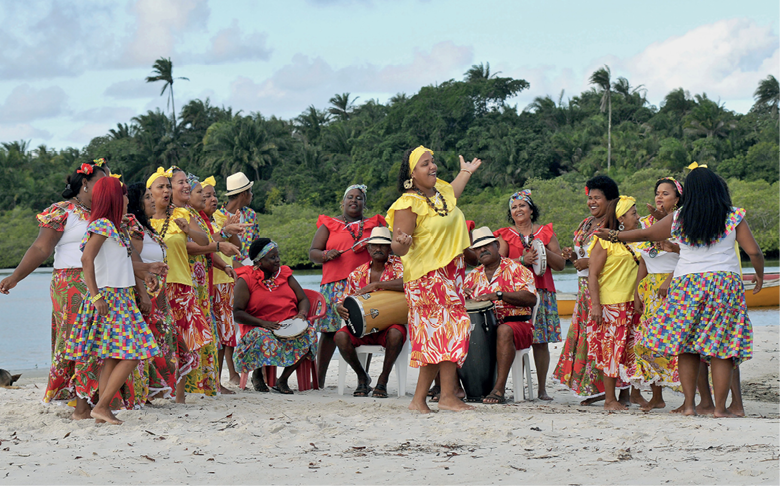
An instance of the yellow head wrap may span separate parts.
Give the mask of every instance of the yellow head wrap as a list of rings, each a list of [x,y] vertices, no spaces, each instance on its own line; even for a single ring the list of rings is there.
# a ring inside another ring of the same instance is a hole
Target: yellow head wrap
[[[216,182],[214,176],[210,176],[201,181],[201,185],[205,190],[205,187],[210,186],[214,187],[216,186]]]
[[[694,161],[693,163],[686,167],[688,168],[686,169],[693,170],[697,168],[705,168],[709,167],[705,164],[698,164],[698,163]]]
[[[114,178],[118,180],[123,176],[120,174],[116,174],[112,173],[111,175],[110,173],[110,177]],[[123,185],[124,185],[122,181],[120,179],[120,184]]]
[[[410,174],[409,175],[410,178],[418,162],[421,157],[425,152],[429,152],[433,155],[433,151],[421,145],[412,151],[409,157]]]
[[[149,189],[156,180],[161,177],[172,178],[172,169],[165,170],[161,167],[158,167],[157,171],[148,178],[146,182],[146,188]]]
[[[616,217],[619,218],[621,217],[630,210],[630,208],[634,206],[636,202],[635,198],[627,196],[623,196],[621,195],[617,204],[616,211]]]

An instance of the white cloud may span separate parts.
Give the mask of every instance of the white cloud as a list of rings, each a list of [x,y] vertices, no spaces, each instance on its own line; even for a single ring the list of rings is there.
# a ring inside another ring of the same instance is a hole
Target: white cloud
[[[67,96],[61,87],[53,87],[36,89],[27,84],[23,84],[14,88],[6,99],[4,104],[0,105],[0,122],[28,122],[34,120],[54,117],[63,114],[67,109],[66,101]]]
[[[83,121],[95,123],[101,122],[114,123],[126,123],[137,113],[134,109],[127,107],[105,107],[94,108],[79,112],[73,115],[73,121]]]
[[[681,87],[694,93],[706,92],[712,97],[739,99],[750,98],[759,81],[771,73],[780,74],[780,48],[777,35],[772,32],[771,25],[762,26],[749,19],[729,19],[701,26],[691,30],[683,35],[652,44],[639,54],[618,64],[618,67],[628,72],[631,80],[645,85],[655,98],[661,98],[674,89]]]
[[[267,35],[256,31],[247,35],[243,35],[237,19],[233,19],[230,26],[217,32],[211,39],[210,50],[202,55],[196,56],[194,60],[200,59],[207,64],[215,64],[239,61],[248,61],[269,60],[271,53],[271,49],[266,47]]]
[[[335,93],[350,92],[357,97],[362,93],[383,93],[390,95],[400,92],[418,91],[423,86],[455,78],[460,79],[473,61],[473,48],[466,46],[458,46],[449,40],[432,46],[430,52],[416,51],[410,62],[381,67],[371,64],[355,64],[336,69],[320,57],[311,58],[300,53],[293,56],[292,61],[264,80],[259,82],[241,75],[231,83],[228,104],[237,109],[256,110],[281,116],[295,116],[310,104],[323,107]]]
[[[0,142],[8,142],[16,140],[22,140],[37,139],[50,140],[54,135],[49,131],[36,128],[26,123],[20,123],[18,124],[0,124],[0,133],[1,135]]]
[[[68,141],[79,144],[87,144],[94,138],[100,136],[105,136],[110,128],[113,128],[117,125],[110,123],[93,123],[89,122],[74,130],[63,138]]]
[[[116,99],[127,99],[148,98],[158,95],[161,89],[161,84],[155,83],[148,83],[142,79],[131,79],[114,83],[107,87],[103,94]]]

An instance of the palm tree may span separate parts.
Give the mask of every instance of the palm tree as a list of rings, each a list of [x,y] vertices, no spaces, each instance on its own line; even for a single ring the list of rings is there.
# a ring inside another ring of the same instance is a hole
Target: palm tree
[[[171,59],[161,58],[157,59],[153,65],[153,75],[145,78],[147,83],[161,81],[165,82],[160,94],[162,96],[168,87],[170,87],[167,107],[172,107],[172,116],[174,131],[175,133],[176,124],[173,85],[175,79],[190,80],[185,77],[180,77],[174,78],[172,73],[173,67]]]
[[[754,98],[756,101],[756,105],[770,107],[772,116],[777,116],[778,112],[778,104],[780,104],[780,86],[777,79],[773,75],[769,74],[766,79],[760,81],[758,86],[754,93]]]
[[[611,167],[611,118],[612,113],[611,104],[611,95],[612,91],[611,76],[611,71],[609,66],[605,65],[593,73],[590,78],[590,83],[596,85],[599,90],[603,93],[601,100],[600,108],[601,112],[608,111],[608,172]]]
[[[327,110],[331,114],[342,120],[348,120],[352,113],[355,101],[360,97],[356,97],[350,100],[350,93],[344,93],[342,94],[337,94],[330,98],[329,103],[333,106]]]
[[[467,82],[474,82],[482,80],[487,80],[497,76],[499,72],[491,74],[490,70],[490,66],[489,61],[483,65],[482,63],[473,65],[471,67],[464,75]]]

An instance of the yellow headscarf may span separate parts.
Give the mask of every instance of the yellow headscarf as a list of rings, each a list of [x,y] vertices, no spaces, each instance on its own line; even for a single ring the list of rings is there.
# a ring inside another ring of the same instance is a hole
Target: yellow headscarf
[[[114,178],[118,180],[123,176],[120,174],[116,174],[112,173],[111,175],[110,173],[110,177]],[[120,179],[120,183],[122,186],[124,185],[122,181]]]
[[[697,168],[707,168],[709,167],[705,164],[698,164],[698,163],[694,161],[693,163],[686,167],[688,168],[686,169],[693,170]]]
[[[626,196],[621,195],[617,204],[616,211],[616,217],[619,218],[623,216],[627,212],[635,205],[636,199],[632,197]]]
[[[214,187],[216,186],[216,182],[214,176],[210,176],[201,181],[201,185],[205,190],[205,187],[210,186]]]
[[[418,162],[421,157],[425,152],[429,152],[433,155],[433,151],[421,145],[412,151],[409,157],[410,174],[409,175],[410,178]]]
[[[165,170],[161,167],[158,167],[157,171],[148,178],[146,182],[146,189],[150,189],[154,181],[161,177],[165,177],[170,179],[172,176],[172,169]]]

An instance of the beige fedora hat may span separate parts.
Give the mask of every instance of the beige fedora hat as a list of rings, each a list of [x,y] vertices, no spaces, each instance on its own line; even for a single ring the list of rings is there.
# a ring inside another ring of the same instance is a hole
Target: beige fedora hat
[[[238,172],[229,176],[226,181],[227,193],[226,191],[225,195],[229,196],[240,193],[249,189],[253,186],[254,182],[249,180],[246,175],[242,172]]]
[[[483,226],[472,231],[472,238],[473,242],[471,246],[472,249],[484,246],[494,241],[497,241],[497,239],[492,232],[487,226]]]
[[[368,244],[379,244],[390,245],[392,241],[391,232],[387,227],[379,226],[373,228],[371,234],[369,238],[366,242]]]

